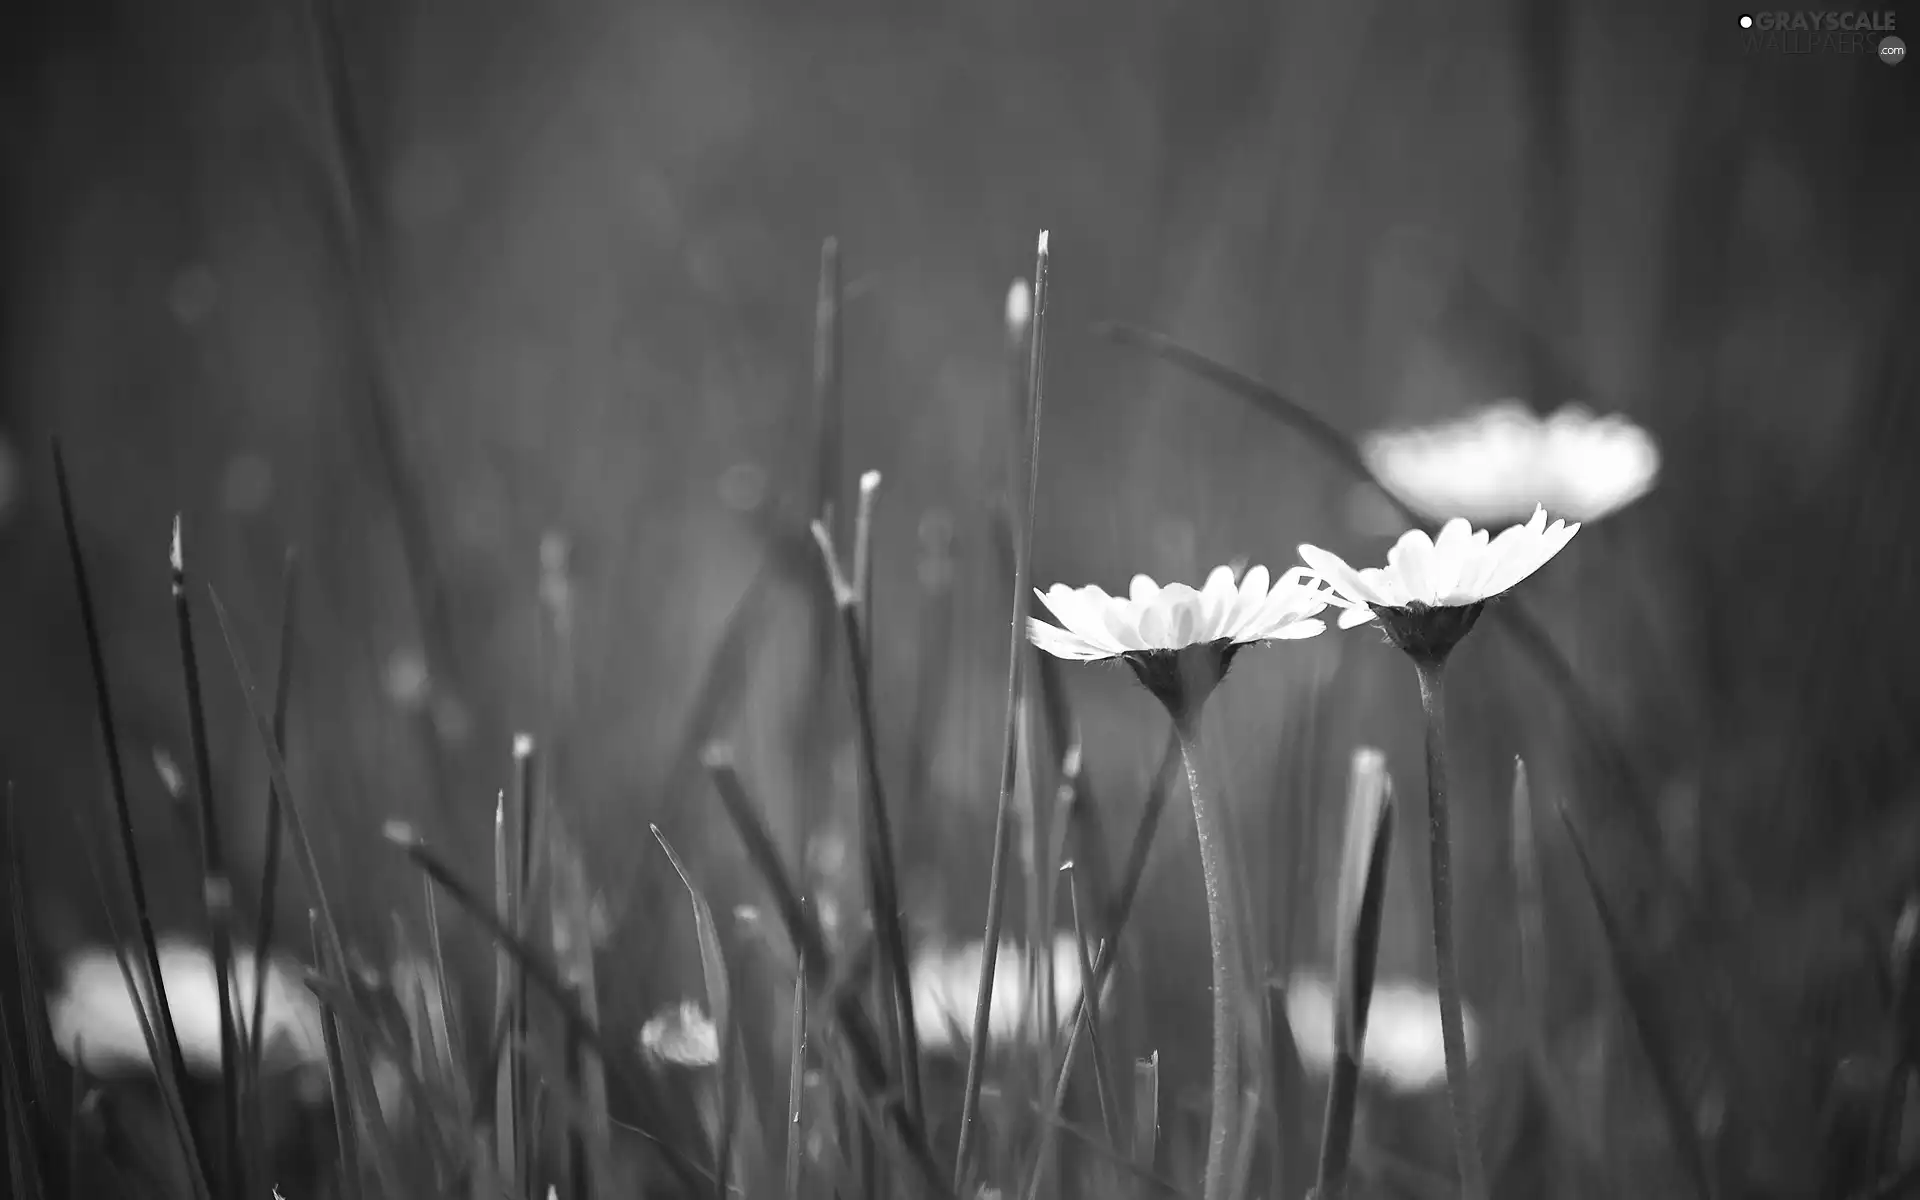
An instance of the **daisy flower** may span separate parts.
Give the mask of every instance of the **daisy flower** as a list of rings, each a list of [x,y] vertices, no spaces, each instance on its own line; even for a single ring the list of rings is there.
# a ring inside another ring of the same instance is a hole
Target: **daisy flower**
[[[1059,584],[1038,596],[1060,625],[1029,618],[1028,634],[1037,647],[1058,657],[1083,661],[1125,660],[1141,683],[1165,705],[1180,743],[1193,807],[1208,902],[1214,1000],[1211,1119],[1203,1194],[1210,1200],[1226,1195],[1229,1145],[1240,1123],[1241,1003],[1246,992],[1235,909],[1232,851],[1218,799],[1203,785],[1200,717],[1206,700],[1221,681],[1240,648],[1253,643],[1314,637],[1326,628],[1319,616],[1336,598],[1334,591],[1302,568],[1292,568],[1271,584],[1268,569],[1256,566],[1237,579],[1233,566],[1216,567],[1199,590],[1178,582],[1163,587],[1145,575],[1134,576],[1126,597],[1113,597],[1095,585],[1074,589]]]
[[[1380,484],[1410,508],[1437,521],[1458,517],[1481,523],[1520,519],[1538,503],[1555,516],[1586,522],[1598,520],[1641,498],[1655,485],[1661,465],[1659,449],[1650,434],[1620,414],[1600,416],[1579,405],[1567,405],[1542,418],[1517,401],[1505,401],[1438,425],[1377,432],[1362,440],[1361,456]]]
[[[1199,590],[1181,582],[1162,586],[1146,575],[1135,575],[1125,596],[1115,597],[1096,585],[1074,588],[1059,584],[1036,594],[1060,625],[1029,617],[1029,637],[1038,648],[1061,658],[1082,661],[1124,660],[1179,721],[1200,704],[1224,675],[1240,647],[1253,643],[1314,637],[1326,628],[1317,617],[1334,597],[1303,568],[1292,568],[1271,585],[1267,568],[1255,565],[1237,580],[1233,566],[1216,567]]]
[[[1581,527],[1558,519],[1548,526],[1545,509],[1536,505],[1531,519],[1491,537],[1487,530],[1474,530],[1465,518],[1449,519],[1435,539],[1419,529],[1405,532],[1388,552],[1386,567],[1355,569],[1340,557],[1312,545],[1298,548],[1310,577],[1333,589],[1332,603],[1346,607],[1343,628],[1376,617],[1396,644],[1413,656],[1444,658],[1477,620],[1484,603],[1523,582],[1561,551]]]

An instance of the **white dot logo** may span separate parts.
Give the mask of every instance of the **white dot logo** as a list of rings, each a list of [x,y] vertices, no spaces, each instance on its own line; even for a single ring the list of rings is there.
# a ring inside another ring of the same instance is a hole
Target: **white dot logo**
[[[1750,15],[1741,15],[1738,19],[1739,26],[1743,29],[1751,29],[1755,23],[1754,18]]]
[[[1879,43],[1878,54],[1879,60],[1888,65],[1896,65],[1903,61],[1906,54],[1906,47],[1903,40],[1897,36],[1888,36]]]

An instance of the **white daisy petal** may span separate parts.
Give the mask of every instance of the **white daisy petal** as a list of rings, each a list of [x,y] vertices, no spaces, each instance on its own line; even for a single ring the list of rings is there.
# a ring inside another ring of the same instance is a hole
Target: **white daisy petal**
[[[1371,593],[1355,570],[1339,557],[1317,547],[1304,544],[1298,547],[1298,554],[1315,576],[1354,602],[1364,604],[1383,603],[1382,598]]]
[[[1055,584],[1048,592],[1035,594],[1058,620],[1062,629],[1083,641],[1106,650],[1110,656],[1123,652],[1124,647],[1109,634],[1101,618],[1098,602],[1105,598],[1102,592],[1099,597],[1086,596],[1061,584]]]
[[[1095,661],[1118,656],[1114,652],[1079,635],[1034,618],[1028,617],[1028,637],[1036,647],[1057,657],[1082,661]]]
[[[1424,531],[1415,529],[1404,534],[1387,553],[1388,568],[1396,576],[1409,601],[1434,604],[1434,592],[1432,572],[1435,555],[1435,545]]]
[[[1136,604],[1148,604],[1156,597],[1160,589],[1152,578],[1143,574],[1137,574],[1131,580],[1129,590],[1129,599]]]

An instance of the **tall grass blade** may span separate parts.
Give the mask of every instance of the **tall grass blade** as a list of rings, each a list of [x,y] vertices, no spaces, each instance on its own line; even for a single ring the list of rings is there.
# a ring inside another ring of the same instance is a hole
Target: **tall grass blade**
[[[842,615],[863,764],[863,838],[867,879],[884,980],[892,987],[892,1013],[898,1064],[908,1116],[917,1127],[924,1122],[909,962],[902,920],[891,821],[881,774],[872,680],[858,594],[842,573],[835,555],[833,540],[824,525],[816,521],[812,528],[826,564],[836,606]],[[878,474],[869,472],[862,482],[862,494],[870,494]]]
[[[1322,1136],[1315,1200],[1342,1200],[1345,1196],[1367,1020],[1376,967],[1393,826],[1390,780],[1381,751],[1363,747],[1353,754],[1336,908],[1336,944],[1335,1055]]]
[[[1888,1059],[1889,1072],[1875,1119],[1874,1148],[1878,1170],[1887,1174],[1899,1168],[1900,1140],[1916,1069],[1920,1069],[1920,892],[1908,897],[1897,920],[1891,948],[1891,1009],[1893,1018]]]
[[[1151,1171],[1157,1159],[1159,1128],[1160,1083],[1159,1078],[1159,1053],[1155,1049],[1146,1058],[1135,1060],[1133,1079],[1133,1101],[1132,1152],[1133,1162],[1142,1170]]]
[[[1677,1050],[1654,1015],[1654,992],[1624,941],[1623,931],[1601,887],[1583,838],[1565,806],[1555,806],[1572,846],[1582,879],[1595,907],[1609,959],[1628,1012],[1641,1044],[1676,1150],[1700,1200],[1718,1200],[1712,1169],[1676,1070]]]
[[[1305,1074],[1291,1022],[1287,1015],[1285,986],[1275,980],[1265,988],[1269,1035],[1268,1052],[1274,1091],[1275,1149],[1272,1176],[1274,1196],[1297,1196],[1303,1193],[1306,1170],[1296,1149],[1302,1139],[1302,1115]]]
[[[17,796],[12,780],[5,781],[5,830],[9,857],[8,898],[11,911],[22,1019],[21,1052],[32,1087],[30,1108],[48,1115],[53,1097],[44,1049],[52,1042],[46,1019],[45,995],[34,954],[32,902],[25,885],[25,873],[21,859]]]
[[[813,996],[833,999],[832,1013],[849,1052],[855,1096],[869,1124],[881,1138],[905,1157],[924,1189],[936,1197],[953,1195],[935,1164],[922,1130],[889,1087],[878,1037],[851,989],[834,994],[832,965],[822,933],[794,887],[769,831],[735,770],[730,749],[716,743],[703,755],[710,777],[752,863],[772,895],[806,975],[807,985]],[[835,1067],[837,1056],[826,1055],[827,1065]],[[884,1097],[876,1106],[872,1098]]]
[[[494,1096],[494,1148],[496,1172],[522,1195],[519,1161],[520,1121],[514,1062],[521,1050],[513,1035],[517,1032],[514,1004],[515,968],[510,954],[502,942],[495,941],[494,1023],[499,1049],[490,1059]],[[511,847],[505,791],[497,794],[493,849],[494,913],[505,929],[515,927],[511,883]]]
[[[4,1006],[0,1006],[0,1067],[4,1067],[5,1079],[0,1081],[0,1105],[4,1105],[4,1125],[12,1194],[24,1200],[39,1200],[44,1194],[36,1123],[30,1111],[25,1089],[26,1075],[21,1066],[21,1056],[15,1046],[11,1022],[6,1019]]]
[[[597,1028],[601,1023],[592,921],[592,903],[585,877],[585,868],[562,827],[557,809],[551,815],[549,842],[556,957],[586,1020]],[[579,1061],[574,1069],[582,1105],[588,1167],[583,1180],[588,1194],[603,1200],[611,1200],[615,1187],[611,1154],[612,1128],[608,1107],[606,1067],[590,1044],[570,1034],[571,1055]]]
[[[85,637],[113,809],[112,816],[119,834],[122,859],[149,978],[154,984],[152,997],[161,1052],[153,1056],[156,1074],[167,1073],[168,1083],[177,1094],[182,1090],[187,1074],[162,973],[156,937],[134,831],[96,610],[79,538],[78,525],[64,454],[58,439],[53,440],[51,449],[66,545]],[[188,1157],[198,1172],[200,1159],[196,1140],[190,1144]]]
[[[715,1200],[726,1200],[737,1108],[738,1032],[735,1027],[729,972],[710,905],[658,825],[650,825],[650,831],[686,889],[691,902],[710,1016],[718,1037],[718,1075],[720,1090],[720,1116],[715,1148]]]
[[[1181,767],[1178,739],[1171,734],[1137,824],[1108,922],[1109,933],[1096,954],[1091,977],[1083,983],[1082,991],[1053,1082],[1055,1111],[1062,1109],[1081,1040],[1081,1018],[1090,998],[1103,988],[1116,962],[1118,946],[1125,933],[1146,870],[1157,829]]]
[[[352,989],[350,959],[325,888],[299,799],[293,791],[287,765],[274,736],[271,718],[262,704],[253,677],[227,611],[216,590],[209,586],[208,596],[243,699],[268,766],[271,782],[281,801],[281,810],[310,901],[310,918],[316,916],[326,955],[319,962],[341,988]],[[355,1119],[379,1119],[380,1111],[369,1064],[359,1054],[345,1053],[346,1081]],[[383,1139],[375,1145],[371,1162],[382,1181],[390,1181],[397,1173],[388,1147]]]
[[[1088,997],[1086,1012],[1098,1103],[1109,1143],[1117,1151],[1122,1148],[1117,1097],[1114,1090],[1113,1073],[1102,1036],[1099,998],[1096,994]],[[1068,862],[1060,869],[1067,877],[1079,972],[1083,985],[1093,979],[1093,959],[1090,950],[1075,864]]]
[[[338,1014],[329,1004],[322,1013],[322,1028],[336,1138],[338,1179],[337,1186],[343,1200],[356,1200],[364,1193],[357,1124],[355,1120],[340,1034]],[[309,924],[314,957],[321,970],[335,969],[330,964],[318,914],[310,911]]]
[[[510,898],[510,925],[519,939],[528,939],[533,915],[533,851],[538,814],[537,758],[534,741],[528,734],[518,734],[513,741],[514,788],[511,807],[514,826],[512,842],[517,858],[508,894]],[[521,1195],[533,1194],[538,1144],[535,1122],[531,1119],[532,1083],[528,1074],[526,1052],[531,1036],[527,983],[524,968],[515,961],[511,974],[512,1049],[506,1057],[512,1098],[514,1154],[520,1173],[516,1177]]]
[[[173,603],[198,802],[204,900],[207,914],[216,987],[221,1063],[221,1148],[223,1156],[222,1195],[238,1195],[248,1191],[242,1132],[240,1039],[237,1031],[232,972],[232,894],[220,832],[207,727],[187,590],[182,521],[177,513],[173,520],[169,560]]]
[[[505,921],[404,822],[389,821],[382,832],[386,840],[406,855],[411,863],[445,892],[514,960],[518,969],[555,1005],[569,1036],[577,1036],[633,1087],[645,1119],[652,1123],[669,1110],[658,1095],[653,1076],[628,1069],[627,1058],[610,1055],[604,1037],[583,1012],[573,993],[553,967],[510,929]],[[635,1130],[660,1151],[666,1164],[683,1186],[701,1192],[711,1191],[712,1176],[651,1129],[640,1125]]]
[[[76,832],[129,999],[154,1071],[163,1107],[176,1138],[196,1200],[211,1200],[211,1194],[197,1150],[180,1085],[186,1076],[169,1074],[163,1067],[162,1045],[155,1015],[153,976],[144,976],[142,964],[134,958],[114,916],[113,897],[89,836],[91,832],[80,810],[72,813]],[[76,1044],[72,1053],[75,1064],[84,1063],[83,1045]]]
[[[269,781],[265,802],[267,815],[258,898],[258,918],[253,940],[254,954],[253,1005],[245,1026],[248,1032],[247,1079],[257,1084],[263,1050],[264,1013],[268,971],[274,938],[283,837],[279,795]],[[297,558],[290,551],[283,560],[281,609],[273,697],[272,733],[276,747],[285,755],[287,718],[293,674],[297,602]]]
[[[800,1200],[804,1178],[805,1144],[806,1132],[803,1121],[805,1106],[807,1049],[807,995],[804,951],[800,951],[795,973],[789,1040],[789,1073],[783,1193],[786,1200]]]
[[[1045,309],[1048,294],[1049,234],[1043,230],[1038,237],[1031,301],[1023,315],[1008,307],[1009,342],[1017,343],[1023,333],[1028,346],[1028,368],[1022,389],[1026,451],[1025,505],[1021,510],[1023,527],[1016,548],[1009,621],[1008,669],[999,795],[997,802],[982,960],[964,1088],[953,1177],[955,1193],[965,1193],[970,1169],[969,1159],[983,1082],[996,959],[1002,932],[1007,851],[1017,766],[1022,668],[1027,655],[1027,612],[1034,509],[1038,491],[1046,347]]]

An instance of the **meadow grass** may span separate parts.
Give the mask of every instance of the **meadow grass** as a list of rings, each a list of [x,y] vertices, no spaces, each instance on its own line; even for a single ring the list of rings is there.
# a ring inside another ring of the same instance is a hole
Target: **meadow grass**
[[[1346,848],[1339,867],[1330,1070],[1310,1079],[1287,1000],[1290,953],[1254,954],[1253,927],[1289,923],[1305,891],[1291,875],[1267,896],[1230,881],[1213,948],[1245,954],[1248,972],[1217,974],[1215,1018],[1248,1036],[1215,1061],[1208,1110],[1190,1121],[1163,1085],[1161,1049],[1130,1041],[1111,994],[1167,804],[1182,785],[1200,791],[1193,731],[1172,723],[1156,773],[1138,781],[1138,817],[1124,862],[1110,871],[1104,823],[1066,687],[1026,636],[1045,385],[1049,244],[1041,235],[1028,308],[1007,323],[1020,463],[997,500],[996,558],[1012,589],[1000,768],[978,972],[963,1069],[943,1071],[919,1045],[914,946],[903,917],[893,806],[926,804],[931,712],[953,687],[946,655],[926,655],[911,718],[906,792],[889,794],[874,678],[875,472],[861,476],[844,565],[833,497],[842,495],[838,242],[823,246],[815,327],[816,472],[797,511],[764,518],[765,567],[731,617],[691,706],[674,773],[690,758],[756,877],[786,939],[743,939],[717,917],[699,868],[650,825],[660,856],[633,869],[671,872],[697,947],[712,1053],[626,1046],[610,1031],[639,1027],[648,1015],[605,1011],[595,980],[594,882],[569,839],[545,744],[517,736],[496,809],[492,879],[469,880],[407,822],[389,822],[385,839],[421,876],[421,911],[394,918],[392,946],[350,946],[310,839],[310,811],[286,759],[286,711],[296,691],[297,576],[287,560],[271,700],[263,701],[233,618],[211,586],[204,591],[267,769],[267,842],[252,939],[254,990],[218,987],[217,1094],[189,1064],[169,1001],[120,763],[114,708],[65,458],[55,445],[55,475],[91,673],[120,860],[107,870],[84,828],[88,860],[143,1044],[162,1137],[140,1152],[167,1160],[134,1173],[126,1138],[87,1113],[121,1086],[90,1079],[75,1047],[71,1079],[57,1080],[43,1014],[56,989],[31,968],[29,906],[15,869],[11,901],[26,1023],[0,1037],[9,1188],[20,1198],[125,1194],[255,1196],[587,1198],[621,1196],[1195,1196],[1204,1152],[1209,1200],[1298,1200],[1308,1189],[1292,1143],[1316,1140],[1315,1197],[1451,1193],[1451,1165],[1397,1163],[1361,1135],[1369,1088],[1366,1042],[1398,796],[1376,758],[1357,753],[1348,783]],[[817,706],[838,709],[857,743],[864,915],[829,924],[800,847],[783,847],[728,739],[758,613],[751,597],[783,575],[809,578],[816,623]],[[275,1100],[263,1037],[267,967],[282,852],[290,851],[310,918],[307,985],[323,1009],[327,1152],[298,1180],[285,1175],[262,1118]],[[1722,1195],[1675,1041],[1575,813],[1553,802],[1663,1118],[1679,1189],[1608,1175],[1635,1195]],[[1517,765],[1510,810],[1518,890],[1511,936],[1520,947],[1527,1108],[1548,1110],[1558,1143],[1577,1140],[1543,999],[1552,940],[1542,882],[1548,853],[1526,768]],[[214,971],[226,981],[237,953],[192,618],[196,602],[177,531],[171,570]],[[1108,331],[1256,404],[1362,480],[1377,485],[1352,441],[1306,407],[1156,334]],[[1536,662],[1627,795],[1639,773],[1528,609],[1512,599],[1487,611]],[[1891,1069],[1873,1094],[1873,1195],[1891,1195],[1912,1172],[1899,1141],[1920,1040],[1910,1016],[1889,1031]],[[1011,921],[1025,947],[1021,1035],[995,1042],[996,952]],[[441,944],[446,929],[464,923],[493,945],[491,981],[457,977]],[[1907,919],[1894,962],[1894,1012],[1911,1013],[1917,918]],[[1063,925],[1072,947],[1078,997],[1059,1012],[1052,941]],[[1434,813],[1444,812],[1443,726],[1434,713],[1427,766]],[[1521,1194],[1502,1182],[1514,1147],[1498,1142],[1485,1167],[1493,1195]],[[1011,915],[1016,826],[1025,820],[1023,911]],[[1457,1139],[1485,1148],[1487,1120],[1463,1103]],[[1467,1058],[1458,1026],[1447,1037],[1449,1075]],[[745,1013],[785,1011],[783,1026],[758,1031]],[[1245,853],[1231,830],[1216,829],[1213,852]],[[1322,1088],[1325,1109],[1313,1123],[1308,1098]],[[369,981],[355,965],[391,961]]]

